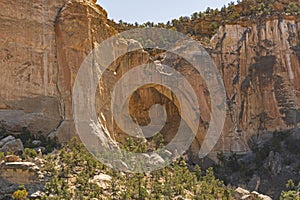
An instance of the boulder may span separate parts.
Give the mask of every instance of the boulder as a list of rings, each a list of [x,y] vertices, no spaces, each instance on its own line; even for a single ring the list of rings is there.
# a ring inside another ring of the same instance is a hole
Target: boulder
[[[40,199],[46,194],[40,191],[37,191],[35,192],[34,193],[30,195],[30,199]]]
[[[272,198],[266,195],[260,194],[258,196],[259,199],[264,200],[272,200]]]
[[[33,140],[32,143],[34,146],[39,146],[41,143],[41,141],[39,140]]]
[[[153,153],[149,158],[149,160],[150,164],[155,165],[161,165],[165,163],[165,161],[161,156],[156,153]]]
[[[20,157],[15,155],[7,155],[6,157],[5,155],[4,161],[7,162],[17,162],[21,161]]]
[[[13,140],[8,142],[3,145],[0,151],[13,153],[22,152],[24,149],[23,143],[22,143],[21,139],[15,139],[17,140]]]
[[[102,188],[106,188],[111,181],[112,177],[106,174],[98,174],[100,175],[96,175],[89,181],[91,182],[98,185],[98,186]]]
[[[0,178],[4,179],[4,180],[13,184],[26,185],[38,182],[39,180],[39,167],[33,163],[29,162],[5,162],[0,165]]]
[[[240,187],[238,187],[235,191],[236,193],[242,196],[249,194],[251,193],[249,191],[244,189]]]
[[[254,200],[258,199],[265,200],[272,200],[269,196],[261,194],[255,191],[251,192],[251,193],[247,190],[244,189],[240,187],[239,187],[235,190],[235,194],[234,199],[239,200],[239,199],[242,200]]]
[[[266,195],[261,194],[255,191],[251,192],[251,194],[252,199],[269,200],[272,200],[272,198]]]
[[[0,141],[0,148],[2,148],[4,144],[6,144],[8,142],[15,140],[15,137],[13,136],[8,136],[6,137]]]

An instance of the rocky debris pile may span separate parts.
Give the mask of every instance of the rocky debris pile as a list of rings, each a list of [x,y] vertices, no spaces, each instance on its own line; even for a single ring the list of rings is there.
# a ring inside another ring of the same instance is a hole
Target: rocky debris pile
[[[12,193],[17,190],[20,185],[24,185],[28,191],[30,199],[35,199],[34,196],[38,197],[40,193],[39,191],[43,189],[44,177],[39,167],[33,162],[22,162],[20,157],[14,155],[6,156],[0,164],[0,199],[10,199]],[[33,195],[33,198],[30,197]]]
[[[279,199],[282,191],[286,189],[286,183],[291,179],[299,183],[300,150],[299,143],[299,128],[293,128],[286,131],[277,131],[255,136],[254,135],[248,143],[252,151],[244,155],[230,154],[220,154],[218,157],[220,161],[219,167],[216,170],[217,177],[232,185],[241,187],[251,191],[258,191],[271,196],[275,199]]]
[[[23,143],[22,143],[21,139],[17,139],[13,136],[8,136],[6,137],[0,141],[0,151],[2,152],[6,152],[15,153],[22,152],[24,149]]]
[[[235,199],[238,200],[238,199],[245,200],[254,200],[258,199],[265,200],[272,200],[272,198],[266,195],[260,194],[258,192],[254,191],[250,193],[249,191],[239,187],[235,190]]]
[[[95,175],[92,179],[91,178],[89,182],[96,184],[101,188],[105,189],[107,188],[109,183],[111,182],[112,178],[112,177],[106,174],[98,174],[100,175]]]
[[[40,199],[44,196],[46,195],[42,192],[40,191],[38,191],[34,193],[29,196],[30,199]]]
[[[12,183],[14,183],[22,185],[30,184],[39,181],[39,173],[40,169],[39,168],[35,163],[29,162],[2,162],[0,166],[0,177]]]
[[[276,175],[280,174],[280,173],[282,169],[282,160],[283,160],[281,156],[278,152],[271,151],[264,164],[264,168],[269,169],[272,174]]]
[[[21,160],[19,156],[13,155],[7,155],[6,157],[5,155],[4,162],[20,162]]]

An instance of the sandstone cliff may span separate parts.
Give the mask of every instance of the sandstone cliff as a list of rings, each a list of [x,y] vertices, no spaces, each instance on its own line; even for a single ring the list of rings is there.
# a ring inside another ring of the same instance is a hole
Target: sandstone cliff
[[[212,38],[211,43],[212,46],[211,53],[222,74],[227,94],[228,116],[225,126],[221,149],[226,151],[241,152],[249,150],[247,146],[247,142],[252,135],[261,135],[270,131],[281,130],[296,127],[300,121],[299,114],[299,79],[300,73],[299,68],[300,64],[299,49],[300,40],[299,39],[300,27],[299,18],[288,16],[259,19],[256,23],[251,23],[248,27],[238,24],[228,25],[221,27],[216,35]]]
[[[1,7],[0,22],[1,26],[0,35],[0,50],[1,74],[0,83],[1,87],[0,94],[0,119],[8,131],[17,132],[21,131],[22,127],[27,127],[33,133],[41,133],[47,135],[53,132],[59,132],[64,134],[58,136],[64,141],[68,139],[70,134],[74,134],[72,122],[71,89],[78,69],[86,56],[96,44],[113,35],[117,32],[106,24],[107,14],[100,6],[96,5],[94,1],[67,1],[63,0],[49,1],[44,1],[40,0],[27,2],[17,0],[9,2],[5,1],[0,2]]]
[[[27,2],[17,0],[8,2],[0,1],[1,9],[0,22],[0,120],[7,130],[13,132],[20,132],[23,127],[27,127],[33,133],[41,133],[47,135],[57,135],[61,141],[67,141],[74,133],[72,102],[72,89],[77,72],[82,62],[94,47],[107,38],[118,32],[107,24],[107,13],[92,1],[75,0],[71,1],[63,0],[52,0],[46,1],[38,0]],[[300,120],[299,106],[298,102],[300,85],[299,68],[299,45],[300,23],[298,18],[292,17],[274,17],[245,25],[235,24],[221,27],[216,35],[212,38],[209,50],[222,75],[226,89],[228,112],[223,135],[215,149],[216,151],[235,152],[241,153],[249,151],[247,141],[254,135],[296,126]],[[118,128],[109,114],[111,87],[127,70],[134,66],[147,62],[150,58],[148,53],[141,51],[127,56],[130,60],[122,58],[113,65],[112,70],[107,72],[107,79],[100,82],[97,102],[103,104],[98,112],[103,114],[102,122],[115,140],[121,140],[123,133]],[[130,113],[142,124],[149,123],[147,110],[154,103],[161,103],[168,109],[169,121],[179,121],[181,116],[176,106],[177,102],[170,97],[170,93],[159,87],[141,88],[131,100]],[[202,114],[199,132],[192,146],[192,152],[197,155],[210,119],[209,112],[209,102],[205,85],[198,77],[193,83],[202,84],[197,95],[201,98]],[[176,128],[168,124],[164,127],[167,140],[171,139]],[[187,64],[185,68],[177,69],[191,79],[194,75]],[[125,39],[122,48],[129,48],[132,44]],[[175,68],[177,64],[169,63]],[[162,61],[168,63],[167,58]]]
[[[206,48],[210,53],[219,70],[225,85],[227,100],[227,115],[222,135],[215,147],[215,152],[211,153],[212,158],[219,152],[233,152],[238,154],[242,154],[250,151],[249,143],[254,137],[256,141],[264,140],[262,139],[271,132],[285,130],[297,127],[300,121],[299,114],[299,70],[300,62],[299,51],[300,37],[299,39],[300,27],[299,18],[292,16],[274,16],[266,18],[265,17],[259,18],[254,22],[248,21],[243,23],[239,22],[222,26],[212,38],[209,45]],[[197,136],[191,147],[192,153],[198,152],[202,143],[207,130],[210,119],[210,102],[207,87],[200,76],[195,71],[190,64],[179,58],[172,58],[172,53],[162,54],[162,64],[168,65],[173,67],[185,76],[193,86],[195,86],[201,112],[201,122]],[[161,99],[161,103],[166,106],[171,119],[167,124],[162,131],[166,131],[167,139],[169,142],[177,131],[176,127],[171,126],[172,122],[180,120],[180,112],[176,108],[178,103],[176,99],[172,100],[172,104],[167,102],[173,97],[163,88],[158,87],[154,87],[150,90],[149,88],[142,88],[138,93],[139,98],[145,99],[149,96],[153,97],[153,100],[149,101],[134,99],[132,105],[136,105],[136,113],[132,111],[132,115],[142,122],[148,119],[146,115],[137,110],[148,110],[149,106]],[[212,95],[211,98],[217,98]]]

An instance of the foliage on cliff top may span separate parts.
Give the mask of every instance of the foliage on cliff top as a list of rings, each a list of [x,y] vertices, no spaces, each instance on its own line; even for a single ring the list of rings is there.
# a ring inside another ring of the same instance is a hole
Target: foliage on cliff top
[[[117,23],[112,20],[109,21],[109,24],[118,30],[119,32],[128,30],[133,28],[156,27],[173,29],[183,33],[188,34],[197,38],[197,39],[201,39],[202,36],[211,37],[215,32],[220,25],[231,23],[242,23],[254,21],[258,19],[273,16],[300,16],[300,0],[238,0],[236,5],[232,0],[227,6],[225,5],[220,9],[213,9],[209,7],[203,12],[196,12],[189,16],[183,16],[177,19],[174,19],[165,23],[160,23],[156,24],[149,21],[143,24],[138,24],[137,22],[133,24],[127,23],[121,20]]]

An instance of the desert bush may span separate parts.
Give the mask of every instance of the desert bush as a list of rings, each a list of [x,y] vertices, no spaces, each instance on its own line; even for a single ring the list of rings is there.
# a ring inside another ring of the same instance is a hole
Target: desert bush
[[[19,186],[19,189],[12,194],[12,199],[19,200],[27,200],[28,193],[25,188],[24,186]]]

